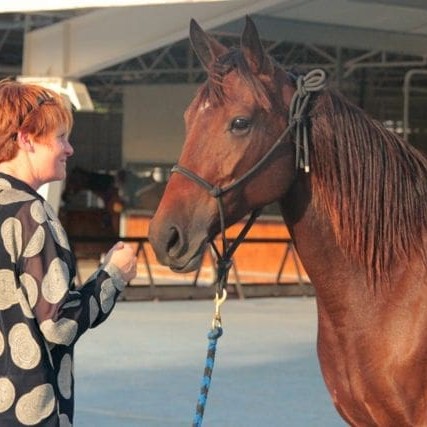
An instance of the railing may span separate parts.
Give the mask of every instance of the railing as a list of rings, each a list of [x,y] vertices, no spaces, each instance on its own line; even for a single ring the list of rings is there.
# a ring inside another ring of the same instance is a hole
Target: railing
[[[135,245],[139,263],[142,262],[145,272],[143,277],[140,275],[128,285],[133,288],[142,286],[149,289],[151,295],[156,295],[156,288],[160,286],[164,288],[165,282],[165,277],[157,277],[152,268],[159,265],[155,260],[148,238],[144,236],[140,237],[119,237],[115,236],[101,237],[75,236],[70,236],[69,239],[72,249],[75,250],[76,246],[99,244],[107,244],[111,246],[119,240]],[[268,285],[278,286],[285,283],[282,280],[285,268],[288,262],[291,262],[296,274],[296,279],[293,283],[299,286],[307,285],[308,280],[305,276],[294,246],[292,240],[288,238],[246,238],[240,245],[273,244],[283,244],[283,253],[276,271],[274,280],[271,282],[263,282],[263,286]],[[215,277],[216,257],[212,250],[207,250],[204,256],[209,258],[209,263],[212,269],[212,283],[205,283],[201,284],[201,275],[203,262],[192,278],[188,284],[193,288],[201,287],[206,288],[214,283]],[[250,283],[242,281],[241,275],[236,264],[233,259],[230,275],[230,284],[235,286],[236,293],[239,298],[244,298],[246,290],[250,286],[243,286],[257,284],[252,281]],[[77,270],[77,282],[82,284],[82,275],[80,271],[78,261]],[[173,286],[174,280],[169,284]],[[79,258],[84,260],[85,256]],[[234,240],[230,238],[230,243]]]
[[[145,266],[148,280],[150,286],[154,286],[154,281],[150,266],[150,264],[145,247],[149,242],[147,237],[129,237],[107,236],[91,237],[93,236],[69,236],[70,247],[76,254],[76,245],[81,244],[109,244],[111,246],[120,241],[136,245],[136,250],[135,252],[138,258],[142,255],[144,266]],[[82,275],[77,264],[77,280],[78,284],[82,284]],[[100,253],[95,256],[101,261],[102,254]],[[88,255],[80,257],[82,258],[88,257],[89,258],[93,258],[93,256]],[[78,260],[79,256],[77,256]]]

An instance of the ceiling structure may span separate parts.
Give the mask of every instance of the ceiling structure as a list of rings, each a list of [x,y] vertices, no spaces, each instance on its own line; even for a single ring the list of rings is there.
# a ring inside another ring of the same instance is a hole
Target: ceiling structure
[[[420,0],[228,0],[230,1],[202,3],[198,2],[143,6],[0,14],[0,76],[29,75],[62,76],[82,81],[86,84],[93,100],[99,108],[120,110],[123,86],[137,84],[192,83],[203,82],[205,75],[193,53],[187,37],[189,20],[194,17],[202,27],[209,30],[226,45],[238,44],[246,13],[253,18],[266,48],[281,64],[307,69],[320,66],[328,71],[331,81],[364,108],[373,111],[379,118],[396,120],[402,116],[404,77],[412,69],[409,84],[418,88],[411,92],[412,100],[423,102],[427,99],[427,1]]]

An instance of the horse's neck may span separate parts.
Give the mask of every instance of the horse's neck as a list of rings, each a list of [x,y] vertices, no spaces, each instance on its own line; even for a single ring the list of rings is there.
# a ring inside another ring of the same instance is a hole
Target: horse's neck
[[[280,203],[283,217],[293,239],[301,261],[316,290],[316,295],[326,303],[330,298],[335,301],[337,297],[341,298],[344,305],[347,299],[361,294],[362,289],[366,289],[366,274],[360,267],[344,256],[342,249],[338,246],[331,225],[330,220],[316,210],[311,197],[308,176],[297,180],[288,193],[287,197]]]
[[[344,254],[344,250],[338,245],[337,240],[332,228],[331,220],[315,206],[310,191],[309,177],[299,176],[284,199],[280,202],[283,217],[291,235],[302,263],[315,289],[319,308],[325,317],[334,317],[331,313],[338,311],[344,311],[349,314],[348,319],[354,319],[357,314],[357,308],[363,307],[368,310],[385,303],[397,293],[403,300],[407,294],[416,295],[427,303],[427,294],[424,289],[427,275],[426,266],[421,257],[416,255],[407,262],[396,262],[389,273],[389,281],[384,279],[375,284],[368,282],[369,275],[360,261],[355,260],[349,255]]]
[[[281,204],[283,215],[293,238],[300,258],[315,288],[318,311],[318,337],[317,350],[323,375],[327,386],[341,412],[346,413],[346,420],[352,425],[393,425],[393,423],[375,422],[361,422],[357,407],[376,400],[378,394],[387,395],[405,390],[405,383],[416,365],[422,366],[426,356],[425,338],[427,327],[427,315],[426,270],[420,258],[414,257],[409,264],[397,263],[392,272],[392,284],[382,287],[380,283],[378,288],[366,283],[366,271],[346,256],[337,244],[330,220],[315,209],[307,187],[299,180]],[[426,377],[419,372],[417,390],[421,390]],[[416,421],[396,424],[422,425]],[[397,378],[396,382],[388,381],[384,382],[383,378]],[[378,372],[382,373],[372,380],[372,372]],[[425,391],[420,391],[420,400],[425,399]],[[411,381],[407,390],[415,389]],[[397,371],[401,376],[394,377]],[[368,371],[369,381],[365,377]]]

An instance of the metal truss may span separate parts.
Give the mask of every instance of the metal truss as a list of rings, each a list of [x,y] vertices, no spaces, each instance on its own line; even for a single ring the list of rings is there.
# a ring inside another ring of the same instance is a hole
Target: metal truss
[[[379,119],[384,120],[388,119],[398,121],[403,117],[403,86],[405,74],[411,69],[427,69],[427,57],[413,54],[405,55],[375,50],[366,50],[329,46],[323,46],[312,43],[292,43],[264,40],[264,44],[269,53],[280,63],[287,67],[297,67],[303,71],[322,66],[328,73],[331,83],[360,106],[372,113]],[[87,86],[98,109],[109,111],[121,111],[123,88],[130,85],[143,84],[182,84],[203,82],[206,76],[193,52],[188,39],[186,39],[142,55],[87,76],[81,79]],[[25,15],[21,14],[0,15],[0,77],[19,75],[21,71],[24,34],[28,31],[58,22],[82,12],[67,11],[60,13],[49,13]],[[415,102],[423,102],[427,106],[427,94],[422,91],[416,91],[416,87],[427,87],[427,76],[417,78],[415,85]],[[238,45],[240,35],[219,32],[215,35],[226,45]]]

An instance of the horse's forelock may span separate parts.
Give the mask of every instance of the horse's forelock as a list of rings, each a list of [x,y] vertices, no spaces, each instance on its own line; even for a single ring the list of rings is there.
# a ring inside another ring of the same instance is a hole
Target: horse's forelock
[[[249,66],[246,61],[242,52],[238,49],[232,49],[225,54],[219,57],[212,65],[208,72],[208,79],[202,87],[199,93],[199,102],[202,103],[207,100],[214,106],[223,105],[227,100],[224,79],[230,72],[235,71],[248,87],[255,99],[263,110],[270,111],[272,107],[272,103],[266,87],[262,82],[260,78],[252,73]]]

